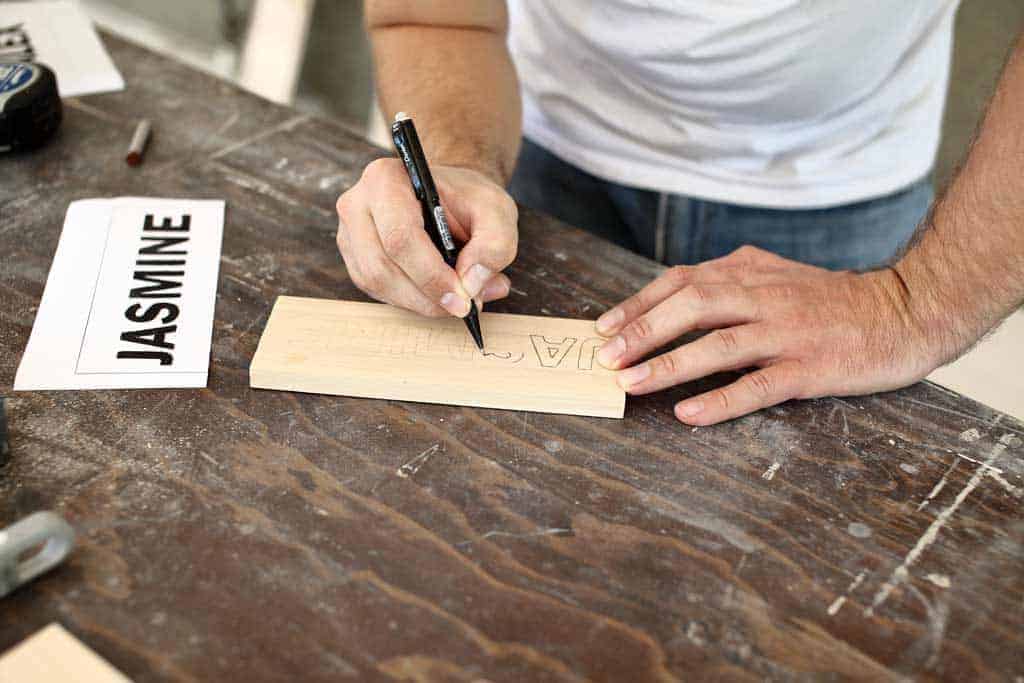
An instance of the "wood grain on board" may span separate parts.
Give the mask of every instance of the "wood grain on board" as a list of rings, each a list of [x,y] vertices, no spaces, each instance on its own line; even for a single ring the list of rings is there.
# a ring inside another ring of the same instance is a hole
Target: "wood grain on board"
[[[480,318],[486,346],[483,353],[475,346],[462,320],[454,318],[426,318],[388,305],[283,296],[277,299],[250,368],[250,386],[257,388],[589,416],[622,418],[624,410],[625,392],[615,383],[614,373],[600,366],[594,356],[604,339],[596,333],[593,321],[484,312]]]

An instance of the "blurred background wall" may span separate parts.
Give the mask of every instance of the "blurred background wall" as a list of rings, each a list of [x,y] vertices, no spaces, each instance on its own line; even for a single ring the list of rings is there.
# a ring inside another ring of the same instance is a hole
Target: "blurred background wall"
[[[936,184],[940,187],[944,186],[962,158],[978,124],[1015,37],[1024,27],[1024,0],[963,0],[957,17],[950,92],[947,104],[943,133],[943,140],[936,166]]]
[[[373,97],[371,56],[362,25],[362,0],[80,0],[92,18],[105,28],[199,68],[239,82],[260,94],[322,115],[341,117],[363,128],[370,119]],[[280,61],[290,61],[295,54],[294,88],[284,96],[277,96],[280,82],[288,77],[274,69]],[[307,15],[303,31],[292,31],[293,18]],[[254,70],[245,57],[265,68]],[[260,35],[251,35],[250,27],[255,27]]]

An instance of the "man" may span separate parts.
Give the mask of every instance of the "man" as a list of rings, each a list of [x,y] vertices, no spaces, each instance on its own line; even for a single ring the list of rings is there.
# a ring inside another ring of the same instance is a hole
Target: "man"
[[[508,182],[521,199],[663,261],[679,264],[598,319],[598,331],[611,337],[597,356],[630,394],[644,394],[724,370],[753,369],[733,384],[677,403],[676,418],[692,426],[712,424],[793,398],[872,393],[908,385],[959,355],[1024,301],[1024,45],[1017,43],[965,166],[925,220],[914,244],[896,258],[930,203],[926,177],[934,156],[946,83],[954,1],[768,0],[747,3],[602,1],[514,2],[509,36],[509,11],[501,0],[399,2],[368,0],[366,8],[383,110],[413,112],[456,235],[465,242],[455,270],[446,267],[422,228],[421,213],[398,160],[376,160],[339,200],[338,244],[352,280],[375,298],[427,315],[466,315],[471,297],[487,302],[507,295],[511,283],[502,272],[516,254],[516,209],[503,187]],[[711,333],[645,362],[645,355],[695,328]],[[522,160],[513,178],[523,127],[526,122]]]

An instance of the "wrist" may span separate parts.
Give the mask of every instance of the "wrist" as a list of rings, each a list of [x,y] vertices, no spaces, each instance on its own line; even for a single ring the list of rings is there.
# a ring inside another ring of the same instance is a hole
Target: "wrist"
[[[504,188],[511,177],[518,149],[507,150],[499,143],[484,136],[470,134],[455,136],[450,135],[447,130],[439,130],[440,135],[425,136],[424,145],[429,163],[467,169],[480,173],[499,186]]]
[[[452,151],[446,152],[442,150],[429,159],[433,164],[435,156],[439,165],[454,167],[471,170],[482,175],[500,187],[504,188],[511,176],[511,172],[493,154],[473,153],[468,153],[464,151]]]
[[[920,349],[921,357],[927,361],[929,371],[954,360],[967,350],[980,333],[975,334],[972,330],[971,321],[965,317],[969,307],[957,304],[955,292],[947,291],[948,279],[922,258],[918,250],[912,250],[891,265],[873,274],[898,311],[913,342]]]
[[[860,275],[869,283],[874,295],[873,304],[890,315],[879,315],[878,324],[891,325],[891,342],[905,349],[915,361],[915,375],[922,377],[958,356],[966,347],[961,348],[957,341],[958,335],[954,333],[955,326],[948,311],[938,305],[938,294],[933,287],[933,283],[921,278],[904,264],[902,260],[892,265]]]

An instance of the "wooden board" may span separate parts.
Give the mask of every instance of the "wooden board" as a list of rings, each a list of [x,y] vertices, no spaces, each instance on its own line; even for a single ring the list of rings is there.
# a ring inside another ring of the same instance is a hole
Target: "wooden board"
[[[65,683],[71,681],[86,683],[130,683],[129,679],[83,644],[59,624],[53,623],[25,640],[0,657],[0,681],[15,683]]]
[[[603,341],[592,321],[492,313],[480,314],[486,350],[479,352],[461,320],[425,318],[387,305],[282,296],[278,297],[250,367],[250,386],[259,388],[541,412],[619,418],[623,417],[625,396],[614,380],[614,373],[600,366],[594,356]]]

